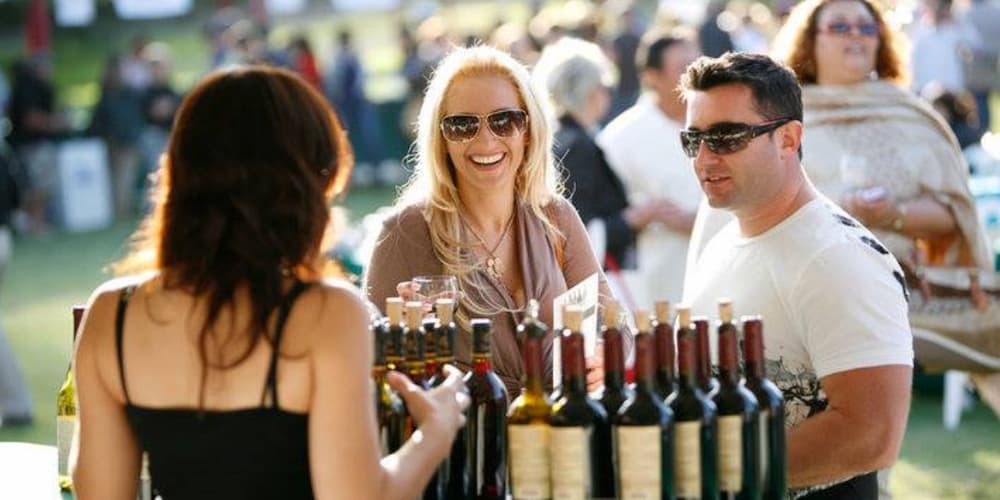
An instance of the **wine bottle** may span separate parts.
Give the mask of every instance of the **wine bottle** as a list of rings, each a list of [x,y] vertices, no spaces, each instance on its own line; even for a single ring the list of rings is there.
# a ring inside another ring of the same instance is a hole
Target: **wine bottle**
[[[61,490],[71,491],[73,485],[69,470],[69,459],[71,454],[77,422],[77,412],[75,394],[75,385],[72,372],[72,362],[71,362],[64,381],[57,395],[57,437],[58,459],[58,481]],[[73,330],[72,335],[74,344],[86,306],[78,305],[72,307],[73,323]]]
[[[759,500],[761,496],[759,476],[759,440],[758,407],[756,396],[740,384],[737,329],[733,322],[732,302],[727,299],[720,299],[718,303],[720,323],[717,330],[719,354],[719,389],[713,398],[718,414],[717,419],[718,475],[721,499]]]
[[[584,337],[580,332],[583,309],[576,305],[568,305],[564,310],[564,322],[565,328],[561,334],[562,389],[560,399],[554,403],[550,423],[550,460],[553,498],[606,498],[614,496],[613,465],[610,427],[607,416],[602,406],[587,395]]]
[[[744,343],[745,377],[744,386],[754,394],[759,405],[759,443],[760,455],[759,464],[764,500],[785,499],[787,486],[787,461],[785,439],[785,419],[783,395],[776,385],[766,377],[762,320],[759,316],[745,316],[740,319],[743,325]]]
[[[425,366],[424,381],[423,385],[425,389],[431,389],[432,380],[439,372],[436,353],[438,344],[437,337],[438,323],[436,318],[429,316],[423,320],[421,327],[421,334],[424,339],[424,360]]]
[[[672,320],[670,316],[670,301],[656,301],[654,305],[656,316],[656,323],[653,327],[656,349],[655,353],[657,366],[656,378],[657,392],[664,401],[673,392],[675,384],[674,377],[675,352]]]
[[[696,374],[698,362],[696,333],[692,323],[689,307],[678,307],[677,353],[678,363],[677,390],[668,398],[667,402],[674,414],[675,423],[674,472],[675,491],[678,499],[702,498],[715,499],[718,495],[716,474],[715,417],[716,410],[713,403],[703,393],[696,380]]]
[[[453,299],[438,299],[436,303],[437,321],[436,327],[437,331],[433,337],[435,346],[435,374],[429,379],[429,386],[435,387],[441,384],[446,378],[443,366],[455,363],[454,350],[457,330],[453,320],[455,303]]]
[[[696,334],[697,344],[696,379],[697,383],[707,398],[711,399],[715,394],[719,387],[719,383],[712,373],[712,363],[710,347],[710,333],[709,331],[710,323],[707,317],[701,316],[697,316],[692,320]]]
[[[426,341],[422,327],[423,303],[416,301],[406,302],[406,327],[404,331],[405,352],[405,372],[414,384],[425,388],[426,367],[425,354]]]
[[[390,455],[402,446],[406,417],[405,410],[402,400],[389,385],[386,377],[387,371],[387,364],[386,357],[389,335],[387,322],[377,320],[372,327],[373,338],[375,346],[375,359],[372,374],[374,384],[376,411],[379,433],[379,440],[382,456]]]
[[[592,396],[602,404],[610,422],[626,400],[632,395],[632,389],[625,382],[625,362],[623,340],[623,336],[619,328],[620,322],[620,306],[615,302],[609,302],[604,307],[602,334],[603,342],[605,379],[603,387]]]
[[[552,498],[549,458],[549,422],[552,406],[543,389],[543,342],[548,327],[538,320],[539,303],[534,299],[529,302],[526,314],[517,331],[518,337],[523,339],[521,347],[525,370],[524,389],[511,405],[507,414],[510,469],[510,488],[513,498],[519,500],[542,500]]]
[[[386,357],[387,369],[391,371],[395,370],[400,371],[404,370],[405,352],[405,327],[403,320],[404,303],[402,299],[398,297],[391,297],[386,299],[386,309],[388,325],[388,339],[386,351]]]
[[[638,333],[635,337],[636,356],[635,360],[636,378],[634,390],[613,419],[614,427],[614,451],[616,458],[617,497],[624,499],[671,499],[674,495],[673,466],[673,413],[659,396],[656,382],[657,356],[654,336],[650,332],[650,319],[646,311],[637,310],[635,314]]]
[[[469,391],[470,403],[467,413],[465,432],[465,491],[462,497],[467,498],[505,500],[507,493],[506,460],[506,410],[508,405],[506,388],[491,367],[491,321],[487,319],[473,319],[471,323],[473,338],[473,369],[465,374],[464,381]]]

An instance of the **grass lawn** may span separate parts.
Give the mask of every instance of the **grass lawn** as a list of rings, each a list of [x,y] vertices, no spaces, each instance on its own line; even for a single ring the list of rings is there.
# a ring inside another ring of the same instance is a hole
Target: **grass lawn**
[[[123,251],[124,242],[136,224],[133,220],[99,232],[83,234],[56,234],[44,239],[26,239],[18,241],[13,262],[3,280],[2,314],[4,325],[28,379],[35,399],[36,421],[34,427],[19,429],[0,429],[0,441],[23,441],[54,444],[54,404],[57,391],[67,368],[71,346],[71,305],[84,302],[93,288],[107,277],[104,267]],[[944,431],[941,422],[941,394],[915,394],[901,458],[892,475],[892,490],[900,499],[969,499],[1000,498],[1000,421],[979,402],[965,415],[958,430],[951,433]],[[348,196],[346,205],[357,217],[391,201],[393,194],[391,189],[376,190],[355,190]]]

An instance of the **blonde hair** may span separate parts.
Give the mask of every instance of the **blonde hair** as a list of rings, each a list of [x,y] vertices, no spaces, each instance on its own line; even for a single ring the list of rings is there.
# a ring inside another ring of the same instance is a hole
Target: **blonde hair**
[[[439,125],[444,113],[443,104],[448,90],[458,78],[489,75],[505,77],[516,88],[523,107],[529,116],[524,161],[518,168],[515,179],[515,205],[526,205],[543,222],[553,241],[561,241],[562,236],[544,208],[554,199],[561,197],[563,190],[555,168],[552,147],[551,113],[544,92],[533,86],[528,70],[508,54],[488,45],[468,48],[457,48],[447,55],[436,68],[430,81],[418,116],[415,151],[409,160],[414,166],[414,171],[396,203],[397,208],[423,203],[423,215],[428,224],[433,250],[443,266],[443,272],[457,276],[462,290],[481,289],[485,286],[476,273],[482,266],[469,260],[468,246],[462,241],[461,232],[460,199],[454,170]],[[505,304],[485,298],[486,303],[479,303],[463,292],[462,305],[471,313],[477,315],[493,315],[506,309]],[[460,324],[467,322],[468,316],[459,311],[458,317]],[[556,252],[561,252],[561,245],[557,245]]]

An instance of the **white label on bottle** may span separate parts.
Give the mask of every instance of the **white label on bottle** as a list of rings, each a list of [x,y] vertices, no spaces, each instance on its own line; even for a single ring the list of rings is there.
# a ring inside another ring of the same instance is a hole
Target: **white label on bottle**
[[[509,425],[508,430],[508,438],[510,457],[510,467],[512,494],[515,499],[533,500],[550,498],[549,439],[549,425],[535,424],[533,425]]]
[[[675,435],[676,439],[674,452],[676,492],[677,497],[694,498],[700,498],[702,493],[700,436],[702,421],[691,421],[689,422],[677,422],[675,429]]]
[[[769,465],[768,461],[770,442],[768,436],[770,410],[765,409],[760,412],[758,419],[759,458],[760,481],[761,487],[766,487],[768,483],[769,471]]]
[[[68,463],[77,420],[75,416],[57,416],[57,430],[58,466],[58,474],[61,476],[69,476]]]
[[[622,500],[652,500],[661,498],[661,427],[655,426],[616,426],[616,448],[619,467],[620,491]]]
[[[718,459],[719,485],[721,490],[727,492],[739,492],[742,488],[743,479],[742,474],[742,433],[743,419],[741,415],[718,416]]]
[[[550,432],[551,439],[550,444],[552,491],[552,498],[561,500],[580,499],[587,499],[590,495],[590,469],[589,458],[590,454],[589,445],[589,430],[583,427],[551,427]]]

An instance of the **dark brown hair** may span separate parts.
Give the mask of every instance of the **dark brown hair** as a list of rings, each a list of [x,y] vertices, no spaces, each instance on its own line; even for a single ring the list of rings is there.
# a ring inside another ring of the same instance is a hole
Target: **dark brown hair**
[[[906,83],[907,77],[902,51],[904,40],[900,34],[887,25],[879,7],[871,0],[806,0],[798,5],[792,10],[786,23],[777,37],[775,55],[789,65],[802,84],[816,84],[818,70],[815,55],[815,40],[819,31],[818,20],[824,7],[834,2],[843,1],[852,1],[862,3],[872,16],[879,28],[879,46],[877,50],[875,69],[879,78],[902,84]]]
[[[736,52],[728,52],[717,58],[702,56],[690,65],[681,79],[680,89],[685,96],[692,91],[706,91],[719,86],[731,84],[742,84],[752,91],[755,111],[768,120],[773,120],[786,118],[801,121],[803,116],[801,93],[801,88],[793,73],[786,67],[765,55]]]
[[[199,352],[204,368],[209,366],[207,353],[213,326],[222,309],[233,304],[236,292],[244,287],[250,299],[252,318],[248,328],[249,346],[231,363],[222,362],[217,368],[229,368],[245,361],[262,337],[269,341],[267,321],[282,300],[287,279],[314,280],[320,276],[320,244],[329,220],[329,202],[342,190],[350,174],[352,160],[349,145],[339,121],[325,99],[299,77],[283,69],[252,66],[212,73],[196,86],[181,103],[153,193],[153,209],[133,239],[131,254],[114,266],[117,272],[159,271],[165,287],[182,290],[207,300],[207,314],[199,336]],[[203,387],[207,369],[202,374]]]

